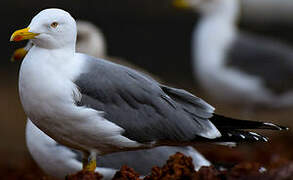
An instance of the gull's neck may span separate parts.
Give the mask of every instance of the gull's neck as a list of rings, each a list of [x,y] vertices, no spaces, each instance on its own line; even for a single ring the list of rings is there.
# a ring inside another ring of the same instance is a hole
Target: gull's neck
[[[61,48],[51,49],[41,47],[37,45],[35,45],[34,48],[31,49],[31,54],[35,54],[33,53],[40,54],[46,54],[45,58],[41,56],[39,59],[42,61],[46,61],[50,63],[59,63],[60,65],[63,63],[67,64],[66,63],[70,62],[75,55],[75,46],[65,46]]]
[[[68,77],[66,78],[72,79],[72,77],[76,75],[75,74],[76,70],[79,69],[78,64],[80,63],[76,57],[75,49],[71,46],[55,49],[48,49],[40,47],[36,45],[30,49],[30,50],[26,56],[23,63],[23,70],[27,69],[27,70],[31,71],[31,73],[35,72],[36,73],[43,73],[49,75],[50,73],[55,74],[55,76],[59,75],[65,78]],[[41,70],[42,68],[42,72],[38,72]]]
[[[218,67],[224,64],[224,57],[228,47],[235,37],[237,29],[236,22],[238,18],[239,12],[239,0],[221,0],[218,5],[218,7],[207,9],[202,14],[200,21],[194,31],[193,38],[193,45],[194,67],[198,70],[203,71],[208,70],[211,66]]]

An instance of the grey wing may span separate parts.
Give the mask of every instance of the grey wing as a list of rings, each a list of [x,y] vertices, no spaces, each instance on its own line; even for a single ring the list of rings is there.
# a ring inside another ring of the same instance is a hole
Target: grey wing
[[[275,93],[282,93],[293,89],[293,49],[288,46],[278,43],[278,42],[242,33],[243,34],[239,34],[231,46],[226,57],[228,66],[234,67],[248,74],[257,76],[261,78],[265,86],[272,90]]]
[[[82,99],[78,104],[84,106],[88,106],[100,111],[104,111],[104,118],[122,127],[125,131],[123,135],[133,140],[140,142],[148,142],[162,140],[169,140],[181,142],[184,141],[190,141],[194,139],[198,136],[202,136],[208,138],[214,138],[220,135],[218,131],[208,119],[212,116],[213,109],[209,106],[205,104],[200,105],[199,101],[193,104],[186,101],[186,104],[184,104],[171,97],[183,95],[165,86],[160,87],[160,84],[148,77],[142,75],[134,70],[106,61],[87,56],[85,56],[85,60],[88,66],[87,70],[84,71],[76,81],[82,95]],[[192,106],[195,110],[189,113],[183,108],[185,105],[187,110]],[[184,95],[189,96],[189,94],[183,93]],[[182,97],[181,102],[185,101]]]

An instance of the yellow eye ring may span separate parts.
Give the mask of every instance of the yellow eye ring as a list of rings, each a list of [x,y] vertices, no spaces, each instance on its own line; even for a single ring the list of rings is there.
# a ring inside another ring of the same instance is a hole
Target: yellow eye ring
[[[54,28],[55,28],[59,25],[58,24],[57,22],[53,22],[53,24],[52,22],[50,26]]]

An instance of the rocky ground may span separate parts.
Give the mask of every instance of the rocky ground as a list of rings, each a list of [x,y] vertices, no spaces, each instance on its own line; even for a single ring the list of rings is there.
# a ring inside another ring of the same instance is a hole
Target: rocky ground
[[[199,148],[210,160],[214,161],[214,165],[209,167],[202,167],[198,172],[194,171],[194,167],[191,158],[179,153],[172,155],[163,167],[153,167],[149,176],[142,178],[132,169],[124,165],[119,172],[117,172],[113,180],[179,180],[234,180],[238,179],[247,180],[255,179],[262,180],[286,180],[293,179],[293,137],[284,135],[284,136],[275,137],[271,142],[273,144],[255,144],[250,146],[246,145],[242,145],[241,147],[231,149],[224,147],[203,146]],[[81,171],[79,173],[69,176],[68,179],[73,180],[88,179],[100,179],[100,176],[86,173]]]
[[[244,144],[234,148],[230,148],[217,145],[209,145],[201,144],[197,146],[197,149],[203,153],[215,165],[208,167],[203,167],[197,172],[194,171],[193,165],[190,157],[187,157],[182,154],[178,153],[170,157],[169,159],[163,167],[153,167],[150,171],[150,175],[143,178],[140,178],[139,174],[134,171],[131,167],[123,166],[119,172],[115,175],[114,180],[167,180],[172,179],[177,180],[181,179],[200,180],[198,179],[209,180],[216,179],[214,180],[252,179],[256,179],[260,180],[265,179],[280,179],[284,180],[293,179],[293,136],[285,134],[283,135],[272,138],[270,143]],[[7,179],[14,180],[18,179],[29,180],[37,179],[46,180],[54,180],[54,178],[45,175],[30,158],[26,156],[13,163],[9,164],[6,163],[9,156],[2,153],[0,165],[0,179]],[[67,180],[97,180],[102,178],[99,174],[93,174],[81,171],[76,174],[68,176]]]

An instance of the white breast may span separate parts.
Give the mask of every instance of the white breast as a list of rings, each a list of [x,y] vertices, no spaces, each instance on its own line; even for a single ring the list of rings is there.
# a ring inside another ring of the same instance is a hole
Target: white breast
[[[56,106],[60,105],[61,106],[66,103],[74,103],[73,95],[78,93],[78,91],[73,83],[70,78],[73,78],[79,74],[78,70],[73,73],[73,70],[70,75],[66,69],[67,68],[62,68],[62,62],[59,67],[56,62],[58,62],[57,57],[55,61],[49,60],[55,58],[51,56],[50,57],[50,53],[46,53],[45,50],[33,47],[29,52],[22,63],[20,71],[19,82],[19,92],[22,104],[26,113],[31,117],[37,116],[38,117],[46,118],[52,114],[56,110]],[[83,65],[79,62],[74,62],[74,59],[72,63],[68,63],[68,68],[73,68],[78,64]]]

